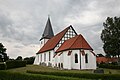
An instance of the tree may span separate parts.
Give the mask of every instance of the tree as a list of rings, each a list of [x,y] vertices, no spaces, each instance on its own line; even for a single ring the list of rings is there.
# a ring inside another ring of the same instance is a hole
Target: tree
[[[33,64],[34,63],[35,57],[27,57],[23,59],[28,63],[26,64]]]
[[[103,29],[101,34],[101,38],[104,44],[103,47],[104,50],[108,57],[109,56],[113,56],[113,57],[117,55],[118,55],[119,58],[120,52],[120,17],[113,17],[115,18],[110,17],[112,18],[108,17],[104,23],[103,22],[104,29]]]
[[[5,62],[7,59],[8,61],[8,55],[7,57],[6,51],[7,49],[2,45],[4,44],[0,43],[0,61]]]
[[[22,56],[19,56],[15,59],[18,60],[22,60]]]
[[[102,54],[97,54],[97,57],[104,57],[104,55]]]

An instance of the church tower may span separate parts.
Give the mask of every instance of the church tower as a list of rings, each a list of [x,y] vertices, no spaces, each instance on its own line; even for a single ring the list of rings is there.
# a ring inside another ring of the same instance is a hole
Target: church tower
[[[40,40],[40,48],[51,38],[54,36],[54,35],[51,23],[49,16],[44,30],[44,31]]]

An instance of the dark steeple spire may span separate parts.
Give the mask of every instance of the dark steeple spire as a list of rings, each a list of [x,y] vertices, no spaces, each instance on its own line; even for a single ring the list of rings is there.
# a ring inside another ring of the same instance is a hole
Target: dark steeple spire
[[[53,37],[54,35],[52,27],[49,16],[48,17],[47,23],[45,27],[44,32],[42,35],[42,38],[39,40],[45,39],[49,39]]]

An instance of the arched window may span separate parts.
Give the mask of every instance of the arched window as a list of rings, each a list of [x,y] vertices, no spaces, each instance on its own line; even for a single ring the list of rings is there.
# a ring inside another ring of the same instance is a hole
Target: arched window
[[[58,65],[59,69],[60,67],[60,62]]]
[[[78,54],[75,54],[75,63],[78,63]]]
[[[61,63],[61,68],[63,68],[63,63]]]
[[[85,54],[85,63],[88,63],[88,54]]]

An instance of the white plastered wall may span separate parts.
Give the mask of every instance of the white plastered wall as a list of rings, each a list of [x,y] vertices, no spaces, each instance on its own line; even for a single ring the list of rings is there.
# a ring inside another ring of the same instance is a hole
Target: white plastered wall
[[[39,55],[37,53],[33,64],[35,65],[39,65]]]
[[[40,57],[39,58],[41,63],[43,63],[43,62],[46,63],[47,67],[49,62],[50,63],[51,63],[53,67],[54,63],[54,59],[53,58],[54,52],[55,51],[51,50],[40,54]],[[49,58],[49,52],[50,54],[50,61]],[[41,54],[42,56],[42,62],[41,60]],[[46,59],[44,59],[45,57],[46,54]]]
[[[74,69],[80,69],[80,57],[79,50],[72,50],[71,59],[71,68]],[[75,54],[79,55],[78,56],[78,63],[75,63]]]
[[[88,63],[85,63],[85,68],[88,69],[96,69],[96,57],[97,56],[93,55],[93,53],[88,50],[85,50],[85,54],[88,54]],[[84,58],[85,58],[85,57],[84,56]]]

